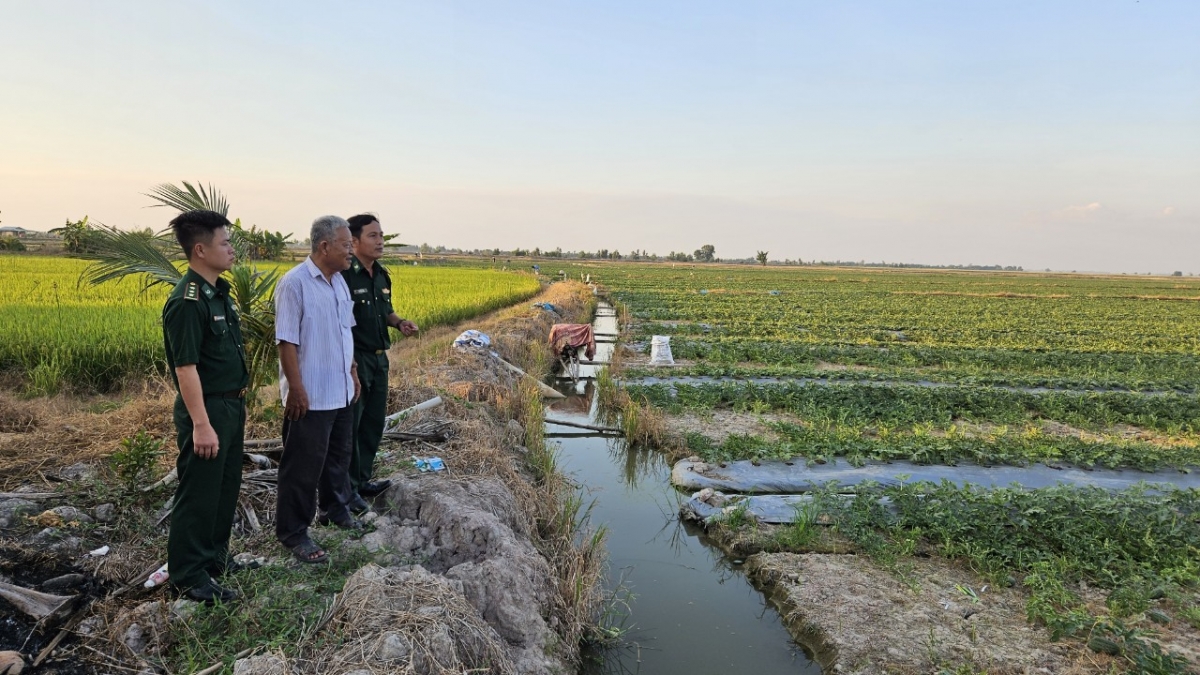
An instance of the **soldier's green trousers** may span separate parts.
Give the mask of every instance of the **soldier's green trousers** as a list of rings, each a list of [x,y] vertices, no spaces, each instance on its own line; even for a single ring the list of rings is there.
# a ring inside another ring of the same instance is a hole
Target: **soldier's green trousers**
[[[177,396],[174,409],[174,420],[180,452],[177,460],[178,484],[172,509],[168,545],[169,578],[172,585],[184,590],[205,584],[211,576],[218,576],[224,571],[229,559],[229,542],[241,483],[245,422],[244,399],[236,398],[207,397],[204,402],[211,423],[218,437],[219,447],[216,458],[202,459],[193,452],[193,422],[181,398]]]
[[[382,437],[385,420],[388,391],[389,360],[386,353],[377,354],[372,351],[355,349],[355,357],[361,390],[359,399],[354,406],[354,447],[349,470],[349,476],[352,489],[357,492],[360,487],[371,480],[375,459]]]

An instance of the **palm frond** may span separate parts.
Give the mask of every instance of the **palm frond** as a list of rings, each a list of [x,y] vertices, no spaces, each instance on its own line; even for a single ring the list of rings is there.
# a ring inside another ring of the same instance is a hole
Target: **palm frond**
[[[250,392],[255,392],[275,377],[277,360],[275,344],[275,312],[271,299],[279,274],[277,270],[260,271],[252,264],[239,263],[230,270],[227,277],[231,285],[231,298],[237,307],[240,316],[248,370],[250,375]]]
[[[162,237],[145,232],[127,232],[105,225],[99,225],[89,240],[87,249],[78,256],[93,261],[80,276],[80,284],[98,285],[113,280],[118,280],[130,275],[142,275],[145,289],[159,283],[173,285],[182,278],[182,273],[166,252],[173,242]]]
[[[228,228],[230,236],[230,242],[234,249],[236,254],[236,259],[240,261],[249,261],[253,259],[251,255],[252,249],[252,245],[248,238],[239,218],[233,222],[232,227]]]
[[[182,188],[170,183],[164,183],[151,188],[151,192],[144,194],[158,203],[151,206],[158,207],[163,206],[173,208],[181,212],[196,210],[213,210],[227,217],[229,208],[228,201],[222,193],[209,183],[207,188],[203,185],[194,186],[186,181],[181,181]]]

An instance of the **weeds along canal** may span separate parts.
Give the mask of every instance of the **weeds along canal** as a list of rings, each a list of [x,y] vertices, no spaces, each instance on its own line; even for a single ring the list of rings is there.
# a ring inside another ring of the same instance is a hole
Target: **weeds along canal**
[[[618,646],[593,652],[585,660],[584,673],[702,674],[751,671],[760,675],[822,672],[790,635],[768,599],[752,586],[740,569],[740,560],[730,560],[705,538],[703,531],[678,519],[679,505],[686,497],[670,486],[670,466],[665,456],[655,451],[628,447],[624,441],[568,427],[547,424],[547,441],[557,443],[559,468],[578,482],[586,502],[591,502],[591,525],[606,527],[609,568],[607,584],[619,600],[614,609],[625,616],[613,622],[626,630]],[[597,425],[594,385],[586,378],[578,383],[560,382],[558,387],[568,398],[548,401],[548,418]],[[594,328],[598,336],[616,334],[616,319],[605,305],[600,306]],[[595,361],[607,362],[614,345],[601,341]],[[584,365],[582,375],[589,375],[592,368]]]

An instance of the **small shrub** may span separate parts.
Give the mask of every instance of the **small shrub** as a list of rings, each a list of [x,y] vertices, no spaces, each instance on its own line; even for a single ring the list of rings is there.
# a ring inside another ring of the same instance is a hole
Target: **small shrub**
[[[164,442],[151,436],[144,431],[139,431],[135,436],[123,439],[120,443],[121,448],[110,457],[109,462],[111,467],[117,475],[126,492],[134,492],[151,477],[158,458],[163,454]]]

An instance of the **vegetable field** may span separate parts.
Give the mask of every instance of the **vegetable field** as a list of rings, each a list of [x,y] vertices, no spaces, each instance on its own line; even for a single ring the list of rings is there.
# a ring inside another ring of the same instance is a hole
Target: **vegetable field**
[[[1078,637],[1094,650],[1120,656],[1130,673],[1191,673],[1187,659],[1149,640],[1167,625],[1187,642],[1200,628],[1200,492],[1163,485],[1177,471],[1195,471],[1200,462],[1200,280],[1183,278],[831,269],[753,269],[699,265],[673,268],[626,265],[595,269],[631,320],[626,339],[638,354],[625,359],[620,376],[632,397],[666,412],[671,427],[684,432],[688,453],[709,461],[788,459],[797,467],[838,457],[858,462],[903,460],[920,464],[1030,465],[1138,470],[1159,486],[1117,494],[1096,489],[988,490],[918,481],[819,488],[796,520],[760,541],[765,550],[821,551],[816,513],[844,542],[903,573],[905,556],[935,554],[963,561],[992,583],[1025,588],[1029,620],[1048,628],[1053,638]],[[645,354],[653,335],[669,335],[676,365],[651,367]],[[1077,589],[1102,588],[1105,602],[1091,605]],[[726,527],[754,528],[734,512]]]
[[[160,314],[169,289],[161,285],[143,292],[139,283],[132,279],[96,286],[79,285],[78,280],[89,262],[66,258],[19,256],[0,256],[0,286],[5,290],[0,300],[0,368],[20,372],[33,391],[50,391],[65,383],[84,390],[108,390],[128,377],[159,371],[163,368]],[[455,322],[526,299],[537,292],[540,284],[531,276],[467,268],[423,268],[390,266],[394,285],[394,304],[398,313],[425,328]]]

